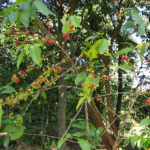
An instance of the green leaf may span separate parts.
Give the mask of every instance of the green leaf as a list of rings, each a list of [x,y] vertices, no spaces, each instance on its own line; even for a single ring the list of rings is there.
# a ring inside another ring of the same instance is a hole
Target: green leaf
[[[119,68],[127,72],[130,71],[128,72],[133,72],[131,66],[127,65],[129,64],[123,64],[125,65],[121,65],[117,68]]]
[[[17,61],[17,67],[18,69],[21,63],[23,58],[26,51],[24,49],[20,54]]]
[[[79,144],[82,149],[83,150],[91,150],[89,143],[83,139],[79,139],[77,138]]]
[[[70,28],[69,28],[71,24],[70,21],[66,21],[63,25],[62,30],[63,33],[69,33],[70,32]]]
[[[27,20],[24,19],[23,16],[20,16],[20,20],[23,25],[27,27],[29,26],[29,19]]]
[[[66,15],[64,15],[60,21],[62,22],[63,25],[65,23],[68,16]]]
[[[91,57],[90,53],[83,50],[82,49],[82,53],[90,59],[91,59]]]
[[[18,129],[18,131],[25,132],[23,131],[27,128],[24,126],[20,126]]]
[[[77,132],[73,134],[73,136],[80,137],[86,135],[84,132]]]
[[[79,18],[76,16],[74,15],[70,17],[70,22],[76,27],[80,27],[80,22],[81,22]]]
[[[47,94],[43,91],[42,93],[41,91],[41,96],[45,99],[47,99]]]
[[[142,57],[144,55],[146,47],[146,44],[143,44],[140,50],[140,53],[139,53]]]
[[[137,24],[141,22],[141,17],[139,15],[138,9],[134,7],[132,7],[131,10],[132,16],[134,17],[134,21],[136,25]]]
[[[97,37],[97,35],[95,36],[89,36],[89,37],[85,39],[85,43],[86,42],[89,40],[93,39]]]
[[[71,135],[69,134],[67,135],[66,136],[66,137],[61,140],[58,141],[58,145],[59,149],[60,149],[62,145],[67,139],[71,137]]]
[[[143,119],[140,123],[140,126],[146,126],[150,124],[150,119],[148,118]]]
[[[98,40],[93,44],[95,45],[92,45],[88,52],[89,54],[92,53],[93,50],[97,48],[101,41],[101,40],[102,39]]]
[[[17,127],[16,127],[12,125],[7,125],[4,130],[4,132],[13,132],[17,131]]]
[[[87,96],[86,95],[80,98],[76,107],[77,111],[78,109],[82,103],[86,98]]]
[[[140,35],[145,35],[145,27],[143,22],[142,22],[138,24],[138,31]]]
[[[1,122],[4,123],[14,125],[14,124],[13,120],[9,119],[6,119]]]
[[[96,130],[98,135],[100,136],[102,133],[104,129],[102,127],[98,127],[100,128],[96,128],[98,129]]]
[[[143,146],[145,142],[145,140],[142,136],[140,139],[140,146]]]
[[[129,52],[135,50],[133,48],[129,47],[122,49],[117,52],[115,56],[123,54],[127,54]]]
[[[4,26],[8,19],[8,17],[5,17],[2,22],[1,24],[1,28]]]
[[[17,0],[16,2],[12,4],[12,7],[14,7],[24,2],[28,2],[28,0]]]
[[[25,9],[27,10],[24,10],[22,14],[22,18],[25,20],[29,20],[30,14],[30,9]]]
[[[99,86],[99,78],[97,77],[98,78],[94,78],[92,82],[95,86]]]
[[[19,138],[23,135],[23,132],[19,131],[15,131],[17,132],[12,133],[10,137],[12,139],[10,140],[15,140]]]
[[[129,21],[127,22],[123,25],[122,24],[121,30],[125,30],[134,26],[134,22]]]
[[[87,72],[82,72],[78,74],[75,80],[75,82],[76,86],[77,86],[86,79],[87,75]]]
[[[1,129],[2,120],[2,116],[3,112],[2,105],[0,103],[0,127]]]
[[[35,100],[39,97],[39,93],[37,93],[34,97],[33,99]]]
[[[135,135],[131,137],[131,142],[133,148],[135,146],[135,142],[136,142],[140,139],[139,135]]]
[[[6,137],[4,141],[4,147],[8,147],[10,141],[9,137]]]
[[[20,50],[23,48],[25,48],[23,47],[27,45],[23,44],[19,46],[18,46],[16,50],[17,54],[19,51]]]
[[[1,88],[5,89],[1,92],[1,94],[4,93],[12,93],[17,91],[12,87],[10,86],[4,86]]]
[[[36,8],[33,6],[31,6],[30,13],[30,17],[31,19],[35,19],[37,16]]]
[[[11,12],[9,16],[8,17],[11,24],[16,21],[16,20],[18,16],[18,12]]]
[[[30,55],[32,59],[36,64],[40,65],[41,57],[41,52],[40,48],[35,45],[34,45],[30,47],[30,52],[29,50],[30,54]]]
[[[42,1],[35,0],[34,3],[38,10],[38,11],[47,16],[50,14],[50,15],[54,15],[43,3]]]
[[[109,43],[107,39],[101,39],[101,40],[98,47],[98,51],[101,55],[102,54],[106,53],[109,47]]]
[[[91,53],[92,59],[98,58],[97,57],[97,53],[98,53],[96,49],[93,49],[92,54]]]
[[[125,139],[124,141],[124,145],[125,147],[130,143],[130,139]]]
[[[87,102],[90,103],[91,101],[91,96],[87,96]]]

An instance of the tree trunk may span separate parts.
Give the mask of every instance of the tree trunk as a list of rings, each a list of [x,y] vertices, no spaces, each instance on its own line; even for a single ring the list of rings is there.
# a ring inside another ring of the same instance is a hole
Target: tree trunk
[[[61,138],[65,132],[66,130],[66,90],[64,77],[61,77],[59,80],[59,86],[60,84],[59,93],[59,99],[58,114],[58,136]],[[66,144],[66,142],[63,142],[65,143],[61,146],[60,150],[65,150],[67,149]],[[63,56],[60,52],[60,58],[62,61]],[[63,65],[60,67],[64,68],[65,66],[65,64],[61,64]],[[63,74],[63,71],[62,72]]]
[[[107,149],[108,150],[112,150],[112,149],[114,145],[114,141],[107,131],[107,129],[106,129],[101,117],[101,116],[93,100],[92,100],[90,104],[90,106],[93,116],[92,114],[94,121],[94,125],[95,123],[96,128],[101,127],[104,129],[103,135],[102,138],[105,145]]]

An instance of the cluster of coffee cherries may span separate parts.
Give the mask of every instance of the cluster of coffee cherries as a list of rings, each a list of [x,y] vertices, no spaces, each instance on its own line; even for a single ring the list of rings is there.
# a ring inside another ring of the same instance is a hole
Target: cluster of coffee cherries
[[[19,77],[15,74],[14,73],[12,77],[11,78],[12,82],[19,83],[20,81],[19,76],[20,78],[24,78],[28,75],[25,73],[29,73],[36,68],[32,67],[34,66],[27,66],[27,68],[26,72],[21,70],[21,71],[18,72]]]
[[[43,85],[47,85],[47,87],[52,87],[50,86],[55,85],[55,83],[58,77],[57,76],[62,72],[62,68],[58,66],[54,67],[56,66],[50,66],[52,67],[47,66],[46,70],[45,68],[41,69],[43,70],[43,74],[38,77],[38,79],[31,84],[32,90],[31,88],[27,90],[31,93],[31,91],[32,93],[34,89],[38,89],[42,87]]]
[[[120,62],[124,62],[124,60],[126,60],[130,57],[126,56],[122,56],[120,60]]]
[[[150,98],[149,98],[146,100],[149,105],[150,103]]]
[[[110,76],[104,75],[101,77],[105,80],[110,80]]]

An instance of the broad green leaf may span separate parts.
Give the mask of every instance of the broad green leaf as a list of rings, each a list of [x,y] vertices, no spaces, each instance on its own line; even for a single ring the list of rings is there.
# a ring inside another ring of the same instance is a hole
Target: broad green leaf
[[[19,46],[18,46],[16,50],[17,53],[20,52],[18,51],[23,49],[21,48],[25,48],[23,47],[27,45],[23,44]]]
[[[4,141],[4,147],[8,147],[10,141],[9,137],[6,137]]]
[[[70,32],[70,28],[69,28],[71,24],[70,21],[66,21],[63,25],[62,30],[63,33],[69,33]]]
[[[80,22],[81,22],[79,18],[76,16],[74,15],[70,17],[70,22],[76,27],[80,27]]]
[[[97,77],[98,78],[94,78],[92,81],[92,82],[95,86],[99,86],[99,78]]]
[[[12,93],[17,91],[12,87],[10,86],[4,86],[1,88],[5,89],[1,92],[1,94],[4,93]]]
[[[39,98],[39,93],[37,93],[34,97],[34,98],[32,99],[37,100],[38,96]]]
[[[11,12],[9,16],[8,17],[11,24],[16,21],[16,20],[18,16],[18,12]]]
[[[28,2],[28,0],[17,0],[16,2],[12,4],[12,7],[14,7],[24,2]]]
[[[50,14],[51,15],[55,15],[45,6],[47,5],[44,5],[42,1],[35,0],[34,3],[38,10],[38,11],[47,16]]]
[[[92,96],[87,96],[87,102],[90,103],[92,98],[90,97]]]
[[[91,60],[91,56],[90,53],[83,50],[82,49],[82,53],[86,56]]]
[[[82,72],[78,74],[75,80],[75,82],[76,86],[77,86],[86,79],[87,75],[87,72]]]
[[[17,61],[17,67],[18,69],[21,63],[23,58],[26,51],[24,49],[20,54]]]
[[[65,23],[68,16],[66,15],[64,15],[60,21],[62,22],[63,25]]]
[[[86,129],[86,125],[74,124],[71,126],[74,127],[81,129]]]
[[[145,142],[145,140],[142,136],[140,139],[140,146],[143,146]]]
[[[30,17],[31,19],[35,19],[37,16],[36,8],[33,6],[31,6],[30,11]]]
[[[18,129],[18,131],[25,132],[23,131],[27,128],[24,126],[20,126]]]
[[[140,50],[140,53],[138,53],[142,56],[143,56],[145,52],[146,44],[143,44]]]
[[[76,107],[77,111],[78,109],[82,103],[86,98],[87,96],[86,95],[80,98]]]
[[[134,22],[129,21],[127,22],[123,25],[122,24],[121,30],[125,30],[134,26]]]
[[[42,93],[41,91],[41,95],[45,100],[47,98],[47,94],[43,91]]]
[[[8,17],[5,17],[2,22],[1,24],[1,28],[4,26],[8,19]]]
[[[16,127],[12,125],[8,125],[4,128],[4,132],[13,132],[17,131],[17,127]]]
[[[101,135],[104,129],[102,127],[99,127],[99,129],[98,127],[96,131],[98,135]]]
[[[124,141],[124,145],[125,147],[130,143],[130,139],[125,139]]]
[[[89,78],[86,78],[85,82],[84,80],[83,88],[83,92],[87,95],[91,94],[90,93],[90,88],[88,87],[89,83],[92,83],[93,79]]]
[[[22,18],[25,20],[29,20],[30,14],[30,9],[25,9],[27,10],[24,10],[22,14]]]
[[[3,112],[2,105],[0,103],[0,127],[1,129],[2,120],[2,116]]]
[[[129,52],[135,50],[133,48],[129,47],[122,49],[117,52],[115,56],[122,54],[125,54]]]
[[[66,80],[71,78],[76,75],[69,74],[67,75],[66,75],[64,79]]]
[[[145,27],[143,23],[144,22],[142,22],[138,24],[138,31],[140,35],[145,35]]]
[[[79,137],[87,135],[83,132],[77,132],[72,135],[78,137]]]
[[[90,54],[93,50],[97,48],[101,41],[101,40],[102,39],[98,40],[93,44],[95,45],[92,45],[88,52]]]
[[[3,123],[14,125],[14,124],[13,120],[9,119],[4,119],[6,120],[2,120],[2,124]]]
[[[96,49],[93,49],[92,54],[91,53],[92,59],[98,58],[97,57],[97,53],[98,53]]]
[[[83,139],[79,139],[77,138],[79,144],[82,149],[83,150],[91,150],[89,143]]]
[[[137,24],[140,23],[141,19],[140,20],[138,9],[134,7],[132,7],[131,10],[132,16],[134,17],[134,21],[136,25]]]
[[[133,148],[135,146],[135,142],[136,142],[140,139],[139,135],[135,135],[131,137],[131,142]]]
[[[102,54],[106,53],[109,47],[109,43],[107,39],[101,39],[101,40],[98,47],[98,51],[101,55]]]
[[[29,19],[27,20],[24,19],[23,16],[20,16],[20,20],[23,25],[27,27],[29,26]]]
[[[40,48],[35,45],[34,45],[30,47],[30,51],[28,52],[30,52],[30,56],[35,63],[39,65],[40,65],[41,57],[41,52]]]
[[[140,123],[140,126],[145,126],[150,125],[150,119],[148,118],[143,119]]]
[[[133,72],[131,66],[127,65],[129,64],[123,64],[125,65],[121,65],[117,68],[119,68],[127,72],[127,71],[132,72]]]
[[[23,135],[23,132],[19,131],[15,131],[17,132],[12,133],[10,137],[12,139],[10,140],[15,140],[19,138]]]
[[[67,139],[71,137],[71,135],[69,134],[67,135],[66,136],[66,137],[58,141],[58,145],[59,149],[60,149],[62,145]]]
[[[89,40],[96,38],[98,36],[89,36],[89,37],[85,39],[85,43],[86,42]]]

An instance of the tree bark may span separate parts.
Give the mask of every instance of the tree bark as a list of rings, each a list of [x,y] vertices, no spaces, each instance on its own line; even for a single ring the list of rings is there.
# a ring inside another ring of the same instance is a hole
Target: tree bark
[[[58,113],[58,136],[61,138],[65,132],[66,130],[66,90],[64,77],[61,77],[59,80],[59,86],[60,84],[59,93],[59,98]],[[66,142],[63,142],[65,143],[61,146],[60,150],[65,150],[67,149],[66,144]],[[64,65],[66,64],[62,64],[62,68],[64,68]]]

